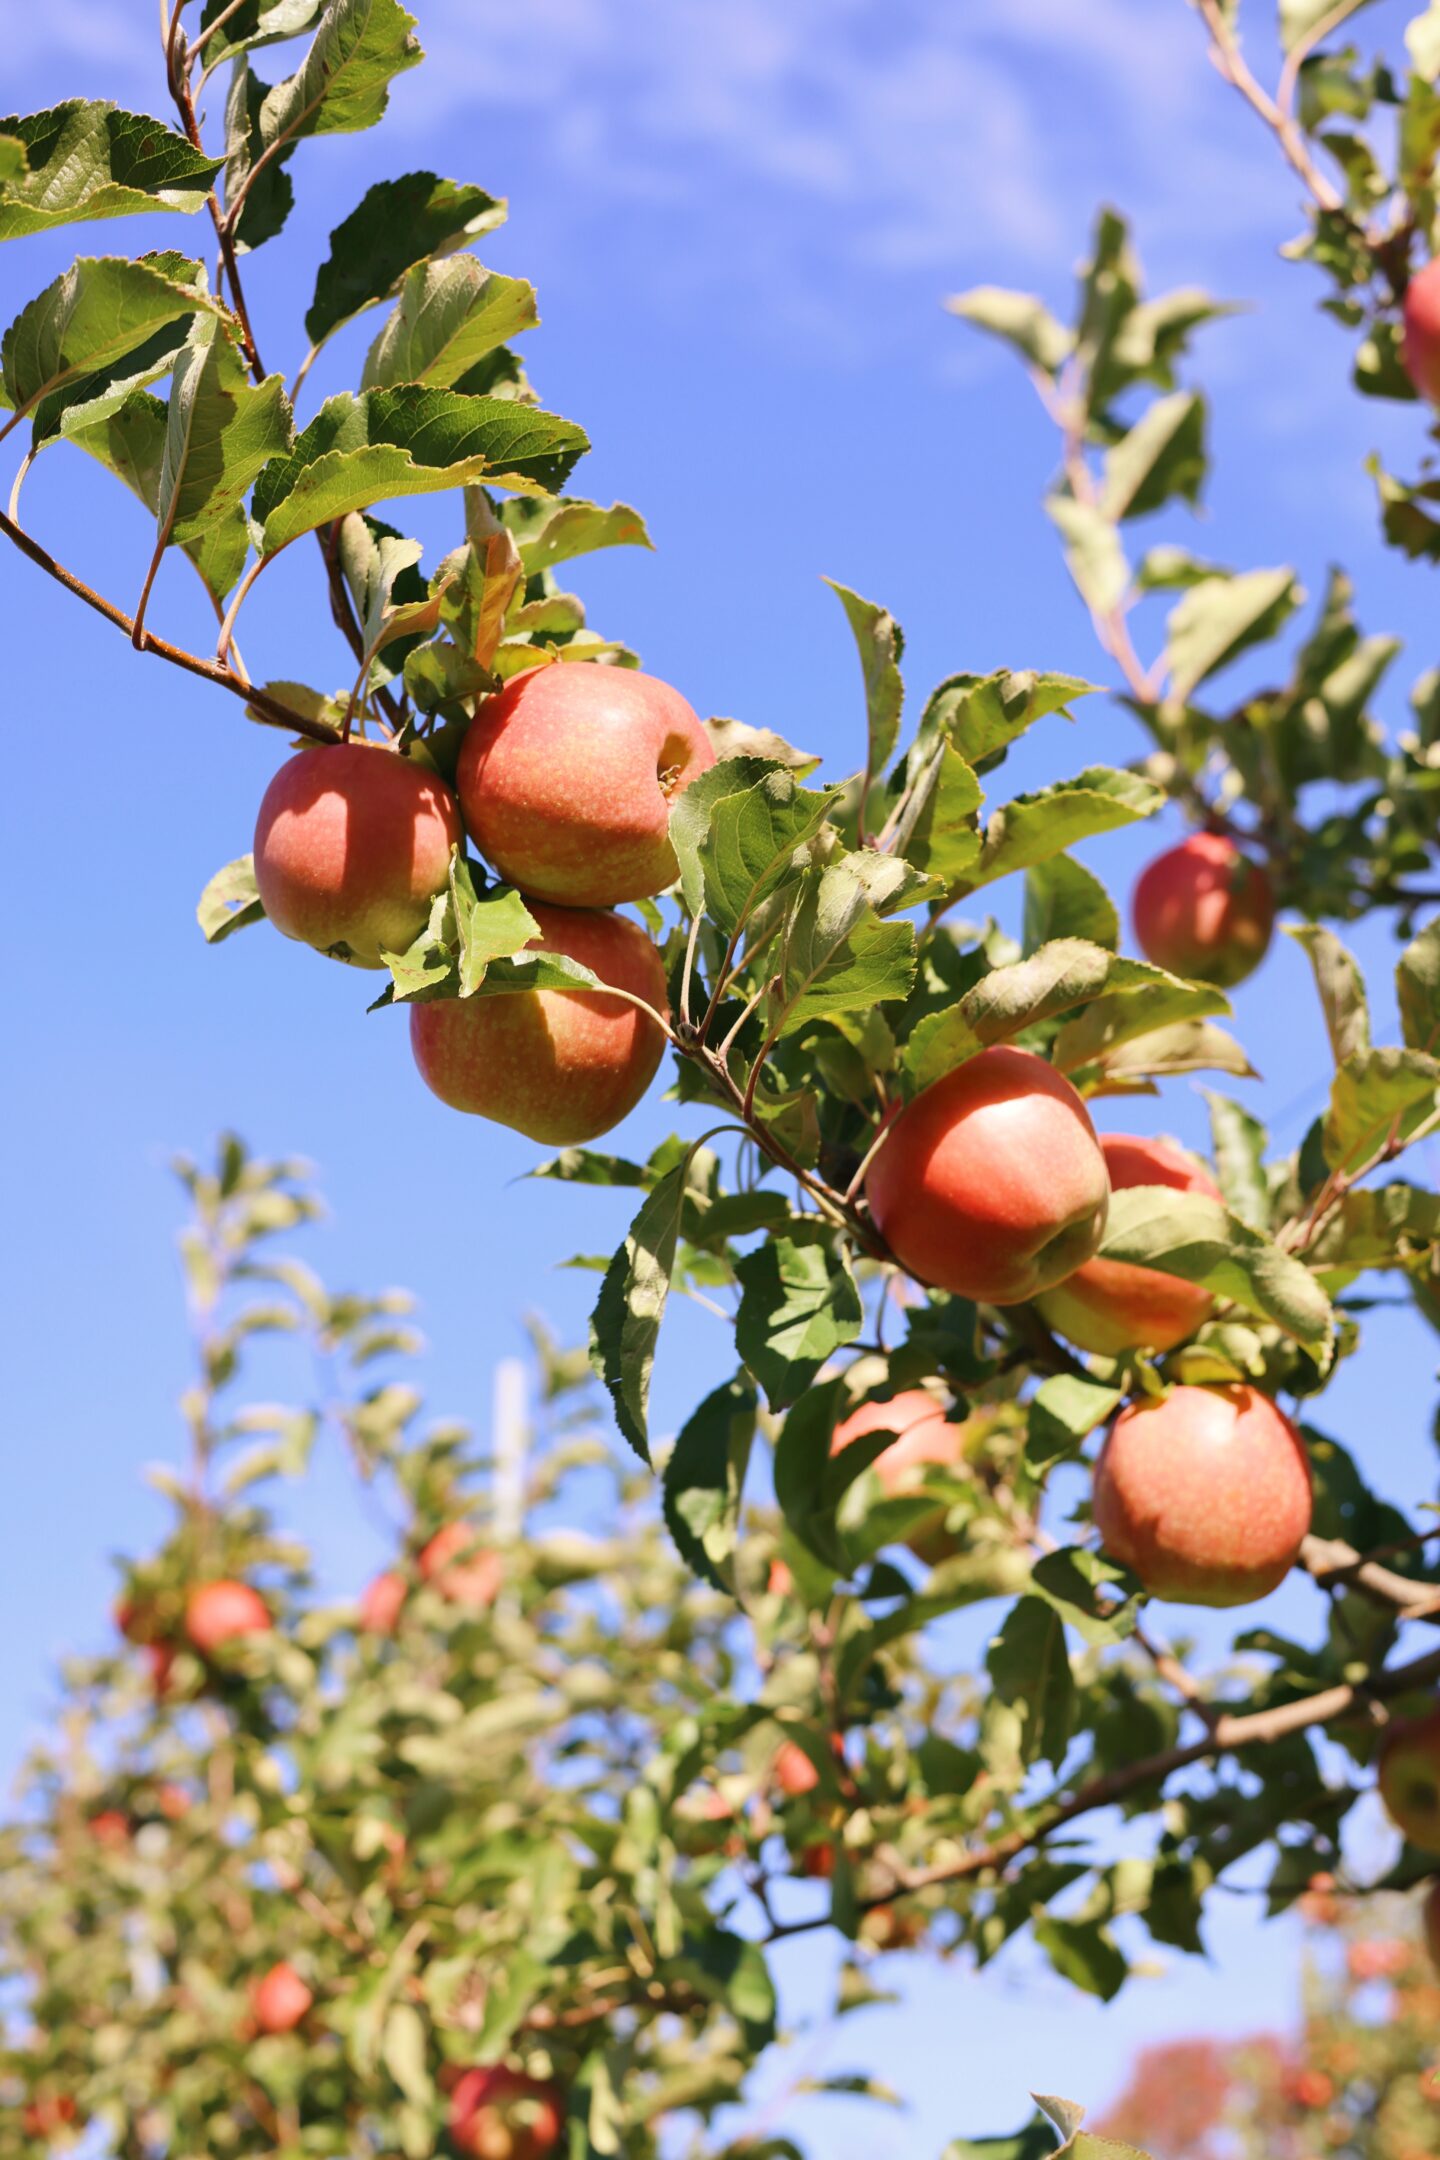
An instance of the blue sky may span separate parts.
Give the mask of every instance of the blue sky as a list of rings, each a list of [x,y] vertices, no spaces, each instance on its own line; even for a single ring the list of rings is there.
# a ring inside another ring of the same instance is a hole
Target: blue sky
[[[822,572],[889,604],[906,626],[911,697],[958,668],[1049,666],[1107,679],[1037,503],[1053,459],[1048,425],[1007,357],[942,313],[942,294],[982,280],[1032,287],[1063,308],[1096,203],[1128,209],[1154,286],[1202,282],[1250,307],[1203,338],[1218,465],[1199,546],[1242,567],[1293,561],[1315,594],[1332,558],[1353,569],[1364,623],[1407,639],[1385,716],[1403,725],[1403,685],[1436,660],[1430,583],[1380,547],[1362,458],[1376,446],[1413,467],[1423,443],[1416,409],[1365,406],[1348,392],[1346,335],[1315,309],[1315,281],[1275,259],[1298,220],[1293,188],[1268,142],[1206,64],[1198,23],[1181,0],[602,0],[429,0],[420,9],[430,63],[400,81],[384,133],[303,144],[293,164],[301,206],[283,238],[255,259],[247,284],[267,365],[292,370],[304,347],[298,324],[327,235],[374,178],[424,165],[510,196],[511,221],[485,254],[538,284],[543,322],[526,356],[548,406],[584,423],[596,446],[575,485],[645,511],[658,551],[602,556],[578,580],[598,629],[623,636],[702,710],[776,727],[850,769],[861,719],[855,654]],[[145,659],[16,557],[0,558],[11,740],[0,867],[12,953],[3,1119],[9,1504],[0,1516],[0,1765],[12,1764],[44,1709],[55,1652],[102,1638],[114,1551],[153,1536],[159,1512],[137,1473],[174,1450],[185,1353],[165,1158],[233,1123],[261,1150],[303,1152],[319,1165],[334,1217],[312,1253],[333,1280],[419,1292],[436,1408],[482,1418],[494,1359],[516,1348],[527,1308],[576,1334],[594,1286],[553,1263],[618,1241],[625,1198],[514,1184],[535,1153],[520,1137],[445,1113],[415,1081],[399,1015],[365,1016],[367,983],[259,930],[209,952],[194,929],[193,900],[212,869],[244,849],[280,743],[227,698]],[[1209,1966],[1172,1957],[1102,2014],[1016,1951],[984,1976],[922,1964],[904,2011],[877,2013],[842,2036],[833,2063],[866,2061],[919,2102],[907,2125],[827,2123],[826,2154],[928,2154],[952,2134],[1018,2121],[1029,2082],[1101,2103],[1140,2039],[1275,2024],[1293,2001],[1296,1941],[1235,1899],[1215,1915]],[[121,0],[48,0],[7,20],[6,94],[23,111],[81,92],[160,110],[152,11]],[[1432,1342],[1401,1317],[1378,1314],[1373,1355],[1326,1400],[1327,1419],[1403,1503],[1433,1498]],[[49,453],[26,484],[26,520],[84,575],[129,604],[149,553],[144,514],[105,477],[65,451]],[[1302,955],[1283,943],[1236,1004],[1280,1142],[1293,1146],[1322,1097],[1329,1059]],[[253,672],[337,686],[347,675],[315,565],[298,550],[247,607],[242,644]],[[1127,716],[1098,698],[1036,731],[1002,776],[1008,792],[1141,748]],[[6,320],[80,249],[137,252],[185,229],[144,220],[13,244],[0,266]],[[715,1322],[682,1311],[661,1346],[656,1422],[673,1424],[725,1350]],[[334,1585],[357,1581],[377,1553],[374,1533],[324,1477],[300,1509]],[[187,579],[166,565],[150,621],[202,648],[209,636]],[[1185,1084],[1106,1123],[1203,1135],[1198,1099]],[[353,378],[373,323],[336,340],[306,390],[306,409]],[[1120,834],[1085,853],[1121,894],[1156,839]],[[1383,1027],[1390,1005],[1388,937],[1380,926],[1359,937]],[[425,504],[408,523],[435,556],[453,541],[444,510]],[[823,1967],[807,1949],[786,1974],[794,2003],[818,1998]],[[651,1101],[619,1143],[653,1145],[668,1115]]]

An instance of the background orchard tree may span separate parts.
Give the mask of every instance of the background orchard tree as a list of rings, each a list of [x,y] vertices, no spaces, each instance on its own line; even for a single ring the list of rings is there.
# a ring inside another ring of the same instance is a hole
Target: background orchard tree
[[[303,1319],[326,1349],[394,1350],[386,1312],[335,1306],[291,1271],[256,1317],[204,1323],[191,1478],[175,1487],[176,1535],[123,1585],[121,1664],[79,1684],[106,1737],[49,1768],[17,1839],[15,2137],[63,2136],[93,2118],[121,2152],[431,2150],[645,2152],[659,2118],[735,2094],[772,2028],[766,1946],[804,1927],[903,1943],[916,1929],[983,1962],[1025,1928],[1063,1977],[1107,1999],[1125,1983],[1135,1919],[1169,1950],[1199,1950],[1205,1898],[1230,1868],[1265,1851],[1277,1910],[1338,1861],[1346,1811],[1375,1780],[1410,1842],[1392,1882],[1414,1884],[1434,1865],[1438,1571],[1419,1494],[1376,1495],[1321,1399],[1363,1338],[1372,1270],[1440,1321],[1440,1206],[1407,1153],[1440,1126],[1440,929],[1432,921],[1440,688],[1419,679],[1413,730],[1391,740],[1372,710],[1396,644],[1360,634],[1341,572],[1267,689],[1224,703],[1225,669],[1276,641],[1304,600],[1291,571],[1214,565],[1170,544],[1136,554],[1131,529],[1202,490],[1206,406],[1187,378],[1192,337],[1222,306],[1193,290],[1148,298],[1124,220],[1102,214],[1069,325],[1037,299],[988,286],[951,304],[1018,349],[1061,436],[1050,513],[1137,727],[1137,758],[1005,799],[1006,752],[1096,688],[1058,671],[955,672],[907,720],[900,630],[887,608],[835,587],[862,663],[864,755],[848,777],[744,721],[703,721],[559,584],[572,558],[647,537],[637,513],[564,495],[587,438],[539,405],[511,342],[535,324],[535,294],[470,252],[504,213],[485,189],[422,172],[376,183],[330,239],[291,384],[263,368],[245,261],[285,226],[299,141],[372,125],[420,48],[397,0],[181,5],[162,25],[174,126],[86,102],[0,123],[0,237],[147,210],[205,220],[217,255],[86,256],[19,311],[0,347],[7,434],[28,430],[0,530],[144,651],[223,689],[291,744],[240,854],[201,897],[200,926],[215,943],[258,921],[381,978],[378,1027],[405,1004],[419,1073],[443,1100],[560,1149],[534,1175],[636,1192],[633,1228],[602,1274],[589,1353],[631,1463],[614,1545],[566,1560],[465,1487],[458,1439],[404,1440],[412,1401],[387,1387],[343,1417],[362,1479],[392,1478],[404,1500],[395,1565],[340,1619],[308,1605],[303,1556],[211,1477],[216,1450],[258,1423],[269,1436],[239,1482],[303,1466],[316,1415],[215,1422],[245,1334]],[[1274,131],[1315,212],[1299,252],[1335,281],[1331,310],[1361,330],[1360,388],[1397,396],[1432,386],[1426,289],[1440,46],[1431,8],[1383,64],[1335,43],[1359,9],[1286,4],[1273,94],[1244,60],[1234,6],[1199,0],[1218,65]],[[1263,966],[1278,912],[1310,958],[1335,1065],[1328,1104],[1293,1154],[1273,1156],[1226,991]],[[156,514],[129,608],[93,593],[20,524],[22,486],[39,453],[67,442],[101,461]],[[245,600],[314,540],[348,655],[339,689],[250,674]],[[231,1151],[198,1196],[193,1287],[205,1316],[251,1236],[305,1212],[290,1180]],[[660,1454],[650,1436],[649,1383],[671,1294],[703,1299],[733,1330],[735,1365]],[[1309,1642],[1245,1625],[1213,1669],[1176,1654],[1145,1600],[1243,1605],[1298,1567],[1322,1592]],[[1213,1073],[1211,1166],[1148,1138],[1096,1134],[1086,1105]],[[1069,850],[1175,802],[1196,827],[1140,880],[1129,956],[1114,900]],[[1400,1041],[1374,1043],[1361,970],[1331,925],[1380,911],[1396,926]],[[149,627],[157,565],[178,546],[214,603],[214,653],[186,652]],[[359,383],[297,423],[304,377],[338,327],[384,307]],[[680,1128],[635,1162],[591,1146],[644,1097],[664,1057]],[[376,506],[451,491],[457,546],[432,568]],[[982,1672],[936,1669],[928,1624],[987,1601],[995,1619]],[[1433,484],[1379,479],[1387,532],[1427,554]],[[1006,2150],[1104,2152],[1064,2101]],[[1005,878],[1025,881],[1019,941],[983,913]],[[197,100],[226,65],[225,141],[206,146]],[[178,1903],[170,1846],[195,1836],[195,1908]],[[793,1875],[811,1883],[803,1913],[775,1903]],[[122,1746],[115,1684],[143,1723]]]

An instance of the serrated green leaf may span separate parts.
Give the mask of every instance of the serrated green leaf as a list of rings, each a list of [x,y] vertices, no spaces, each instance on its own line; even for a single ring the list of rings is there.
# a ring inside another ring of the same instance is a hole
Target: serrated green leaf
[[[1195,503],[1205,474],[1204,401],[1196,392],[1180,392],[1154,401],[1137,424],[1106,452],[1100,506],[1105,517],[1112,521],[1149,514],[1177,496]]]
[[[1161,788],[1133,773],[1102,766],[1091,768],[1072,779],[1017,798],[996,811],[989,820],[979,862],[965,882],[973,890],[1000,877],[1048,859],[1083,839],[1112,831],[1156,813],[1167,800]]]
[[[450,887],[459,947],[459,993],[462,998],[474,995],[480,988],[492,963],[521,956],[529,942],[541,936],[540,926],[529,911],[522,896],[510,887],[498,887],[478,894],[468,865],[458,849],[451,860]]]
[[[216,944],[238,930],[264,918],[266,914],[256,886],[252,856],[248,853],[226,865],[208,881],[197,906],[197,920],[207,943]]]
[[[917,740],[922,750],[934,737],[944,733],[960,756],[975,767],[995,759],[1035,722],[1054,713],[1068,718],[1068,704],[1080,697],[1097,693],[1098,686],[1081,678],[1050,672],[999,670],[982,677],[966,672],[949,677],[936,688],[926,703]]]
[[[1074,341],[1037,296],[990,286],[980,286],[945,300],[947,311],[1004,340],[1025,358],[1053,376],[1068,356]]]
[[[120,478],[153,514],[158,514],[160,482],[168,434],[167,406],[146,391],[131,392],[114,411],[102,402],[102,417],[90,423],[79,414],[66,416],[65,436]],[[226,515],[203,522],[180,543],[215,600],[222,603],[241,575],[249,547],[249,531],[243,509],[235,504]],[[301,712],[307,711],[299,685],[266,685]],[[335,717],[320,700],[315,717]],[[286,695],[293,689],[298,694],[293,701]]]
[[[1319,924],[1286,926],[1289,935],[1304,948],[1311,963],[1320,997],[1333,1057],[1337,1065],[1368,1052],[1371,1045],[1368,1006],[1363,976],[1353,955],[1332,932]]]
[[[772,1236],[735,1265],[743,1293],[736,1322],[736,1348],[763,1389],[772,1411],[788,1407],[812,1384],[822,1365],[843,1345],[857,1338],[864,1318],[863,1306],[844,1251],[836,1250],[828,1232],[811,1239]]]
[[[1207,578],[1189,589],[1167,618],[1167,658],[1172,696],[1186,699],[1200,683],[1229,664],[1247,647],[1274,636],[1304,597],[1293,572],[1286,568]]]
[[[1078,1451],[1086,1437],[1118,1408],[1123,1399],[1121,1392],[1071,1374],[1057,1374],[1044,1381],[1031,1402],[1026,1457],[1038,1467]]]
[[[789,769],[772,770],[742,792],[725,794],[712,805],[706,831],[695,852],[703,882],[703,903],[707,914],[727,936],[738,932],[757,907],[784,882],[796,852],[819,831],[839,791],[812,792],[803,789]]]
[[[1108,2003],[1118,1993],[1129,1973],[1128,1963],[1106,1928],[1098,1921],[1069,1920],[1045,1912],[1035,1918],[1031,1932],[1057,1973],[1074,1985]],[[1105,2143],[1082,2134],[1062,2150],[1069,2160],[1087,2160],[1086,2148],[1090,2148],[1088,2160],[1106,2160]],[[1118,2160],[1126,2148],[1113,2148],[1114,2160]]]
[[[390,296],[414,265],[440,259],[503,224],[508,205],[478,187],[460,184],[423,170],[371,186],[354,212],[330,234],[330,253],[317,275],[314,299],[305,319],[306,333],[316,348],[345,322]]]
[[[1113,960],[1105,989],[1083,1012],[1062,1027],[1051,1049],[1056,1068],[1070,1074],[1097,1062],[1108,1061],[1119,1047],[1182,1021],[1200,1020],[1231,1011],[1227,997],[1212,986],[1190,983],[1148,963],[1118,957]]]
[[[1043,946],[1029,958],[989,972],[953,1006],[920,1020],[905,1046],[901,1070],[907,1093],[917,1093],[983,1049],[1012,1040],[1033,1025],[1098,998],[1119,962],[1104,948],[1079,939],[1061,939]]]
[[[1043,1758],[1059,1769],[1068,1748],[1075,1721],[1075,1689],[1062,1620],[1052,1604],[1042,1597],[1027,1594],[1018,1601],[990,1645],[985,1659],[995,1700],[1013,1713],[1018,1725],[1016,1740],[1021,1761],[1027,1765]]]
[[[0,371],[5,401],[19,414],[136,354],[162,327],[217,308],[213,298],[160,266],[183,262],[184,258],[168,256],[136,261],[121,258],[81,257],[15,318],[0,344]]]
[[[627,504],[617,503],[607,508],[579,499],[538,500],[521,498],[505,502],[499,512],[502,524],[515,537],[526,578],[533,578],[567,560],[616,546],[653,547],[641,515]]]
[[[0,241],[69,224],[148,212],[179,211],[190,215],[202,208],[220,163],[156,120],[123,111],[109,102],[74,99],[42,113],[0,119],[0,137],[19,143],[20,153],[0,175]]]
[[[473,397],[448,389],[402,386],[331,398],[297,439],[292,452],[267,464],[256,483],[251,512],[263,531],[264,552],[271,555],[303,533],[383,499],[448,490],[484,477],[501,486],[544,493],[561,484],[589,444],[582,431],[567,421],[502,399]]]
[[[908,924],[881,921],[878,910],[893,893],[895,874],[905,866],[873,854],[854,854],[805,875],[796,906],[782,934],[779,985],[775,995],[780,1031],[791,1032],[811,1019],[867,1008],[907,994],[915,972],[915,934]]]
[[[680,1430],[664,1470],[664,1517],[682,1557],[695,1572],[722,1590],[733,1590],[733,1566],[745,1479],[756,1420],[757,1397],[748,1376],[740,1375],[708,1394]]]
[[[1110,1211],[1099,1257],[1157,1269],[1184,1278],[1273,1322],[1282,1331],[1307,1344],[1324,1344],[1334,1323],[1328,1300],[1305,1264],[1205,1196],[1159,1187],[1137,1187],[1112,1192]]]
[[[898,738],[904,687],[899,665],[904,646],[903,631],[886,608],[867,601],[834,580],[825,580],[844,607],[859,652],[866,697],[868,741],[867,770],[877,775],[889,761]]]
[[[625,1240],[610,1261],[591,1320],[590,1361],[610,1394],[620,1432],[643,1461],[649,1463],[648,1408],[650,1378],[673,1271],[693,1149],[646,1195]]]
[[[1384,1048],[1348,1059],[1335,1073],[1323,1126],[1324,1160],[1331,1170],[1353,1176],[1385,1148],[1402,1146],[1435,1115],[1440,1096],[1440,1062],[1415,1050]]]
[[[1108,616],[1122,605],[1130,582],[1130,570],[1116,524],[1094,503],[1078,501],[1066,494],[1048,497],[1044,507],[1061,535],[1067,568],[1086,606],[1097,616]]]
[[[1268,1136],[1261,1122],[1234,1100],[1206,1090],[1205,1098],[1209,1112],[1216,1177],[1227,1206],[1236,1217],[1259,1231],[1267,1228],[1270,1220],[1270,1201],[1263,1163]]]
[[[1080,939],[1114,952],[1119,946],[1120,928],[1117,910],[1099,879],[1084,866],[1065,854],[1059,854],[1031,866],[1026,875],[1023,938],[1027,955],[1052,940]]]
[[[895,833],[895,848],[921,873],[939,878],[947,887],[968,877],[980,854],[981,840],[975,815],[984,797],[975,773],[947,739],[938,742],[930,763],[913,788],[908,812]]]
[[[1166,1024],[1106,1049],[1100,1054],[1093,1073],[1081,1072],[1076,1081],[1093,1092],[1115,1091],[1134,1081],[1200,1071],[1224,1072],[1237,1077],[1257,1077],[1241,1045],[1229,1033],[1205,1020],[1191,1019]]]
[[[362,390],[415,382],[452,386],[491,351],[539,322],[535,292],[527,281],[488,271],[471,255],[461,254],[445,260],[419,262],[404,277],[395,309],[381,329],[367,355],[361,381]]]
[[[1440,1049],[1440,918],[1430,924],[1404,949],[1396,970],[1396,983],[1403,1038],[1407,1047],[1431,1055]]]
[[[240,353],[225,323],[211,314],[194,319],[188,338],[174,365],[155,507],[160,532],[172,544],[189,548],[200,543],[209,530],[233,522],[251,482],[264,464],[287,451],[294,432],[283,381],[278,375],[252,386]]]

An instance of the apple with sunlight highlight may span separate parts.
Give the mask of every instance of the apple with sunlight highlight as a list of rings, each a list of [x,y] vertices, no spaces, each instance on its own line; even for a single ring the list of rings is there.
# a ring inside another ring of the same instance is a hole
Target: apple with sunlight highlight
[[[1261,964],[1269,945],[1275,917],[1275,900],[1268,875],[1223,834],[1203,830],[1153,860],[1141,874],[1133,893],[1132,910],[1136,938],[1147,959],[1171,973],[1226,989],[1239,985]]]
[[[1418,393],[1433,404],[1440,404],[1440,257],[1429,262],[1410,279],[1404,296],[1401,353],[1405,370]]]
[[[368,1633],[389,1637],[395,1632],[408,1592],[408,1586],[403,1576],[395,1570],[386,1570],[373,1578],[362,1593],[358,1603],[360,1628]]]
[[[578,986],[415,1003],[410,1006],[411,1046],[421,1077],[452,1108],[492,1119],[547,1145],[588,1143],[609,1130],[638,1105],[657,1072],[666,1041],[660,1027],[629,1000]],[[603,981],[668,1015],[667,983],[659,952],[638,925],[617,913],[529,904],[541,932],[525,949],[565,955],[588,968]]]
[[[254,875],[269,920],[286,936],[361,967],[380,968],[383,952],[402,953],[426,926],[432,899],[446,885],[452,848],[463,838],[459,811],[452,793],[433,770],[382,745],[355,742],[302,749],[279,768],[262,799],[254,839]]]
[[[249,1584],[224,1578],[195,1587],[188,1596],[185,1615],[185,1631],[192,1645],[204,1657],[210,1657],[226,1643],[243,1637],[268,1633],[272,1626],[271,1614],[263,1599]]]
[[[449,2131],[456,2150],[470,2160],[546,2160],[558,2147],[564,2127],[565,2105],[563,2092],[554,2084],[499,2065],[469,2070],[457,2082],[451,2095]]]
[[[782,1794],[788,1799],[800,1798],[817,1788],[820,1782],[820,1773],[808,1753],[796,1742],[786,1741],[778,1751],[773,1764],[774,1776]]]
[[[1189,1339],[1213,1314],[1214,1301],[1206,1290],[1165,1272],[1096,1256],[1036,1301],[1047,1326],[1084,1351],[1113,1357],[1135,1348],[1164,1353]],[[1151,1185],[1221,1200],[1220,1190],[1204,1167],[1169,1140],[1130,1135],[1100,1135],[1112,1192]]]
[[[667,828],[674,797],[716,758],[695,711],[672,686],[638,671],[594,663],[545,665],[517,676],[481,704],[462,746],[457,779],[465,823],[475,843],[504,879],[529,896],[574,907],[605,907],[658,894],[674,881],[679,871]]]
[[[1423,1852],[1440,1853],[1440,1706],[1418,1718],[1399,1722],[1391,1728],[1380,1750],[1378,1772],[1379,1794],[1393,1822],[1410,1844]]]
[[[869,1169],[865,1185],[873,1217],[899,1265],[919,1281],[980,1302],[1001,1306],[1027,1301],[1059,1282],[1094,1255],[1103,1234],[1110,1194],[1104,1156],[1084,1103],[1071,1083],[1033,1052],[999,1045],[982,1051],[931,1084],[895,1115]]]
[[[1165,1601],[1220,1607],[1242,1605],[1264,1597],[1288,1575],[1312,1520],[1312,1484],[1308,1456],[1299,1432],[1272,1400],[1249,1385],[1217,1387],[1180,1385],[1161,1397],[1134,1402],[1116,1416],[1093,1473],[1093,1516],[1107,1555],[1134,1571],[1150,1595]]]

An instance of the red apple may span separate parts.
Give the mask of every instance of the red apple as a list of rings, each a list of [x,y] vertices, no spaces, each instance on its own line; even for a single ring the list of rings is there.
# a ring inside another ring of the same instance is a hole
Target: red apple
[[[473,2160],[543,2160],[557,2148],[564,2129],[565,2101],[559,2086],[502,2066],[468,2070],[453,2086],[449,2119],[450,2134],[457,2151]]]
[[[1396,1724],[1389,1732],[1379,1755],[1378,1779],[1381,1798],[1391,1818],[1408,1842],[1423,1852],[1440,1852],[1440,1707],[1421,1717]]]
[[[476,1611],[487,1609],[497,1596],[504,1573],[500,1554],[479,1545],[477,1532],[467,1522],[454,1521],[440,1530],[426,1545],[417,1558],[421,1578],[451,1602]]]
[[[447,882],[451,850],[463,837],[458,805],[443,781],[430,769],[385,747],[357,742],[307,748],[292,756],[271,781],[260,806],[254,841],[255,877],[268,917],[282,933],[342,960],[373,969],[382,965],[382,951],[402,952],[426,925],[431,901]]]
[[[1094,1476],[1094,1518],[1107,1553],[1136,1573],[1152,1596],[1169,1601],[1216,1606],[1237,1606],[1268,1595],[1290,1571],[1311,1521],[1311,1475],[1304,1443],[1296,1429],[1271,1400],[1248,1385],[1222,1387],[1176,1386],[1166,1396],[1131,1404],[1117,1416],[1099,1457]]]
[[[773,1596],[788,1597],[794,1592],[795,1586],[794,1577],[787,1563],[777,1557],[771,1561],[768,1573],[766,1588],[767,1594]]]
[[[836,1854],[834,1845],[827,1841],[816,1841],[804,1847],[799,1857],[800,1873],[807,1878],[826,1880],[833,1878],[836,1864]]]
[[[1409,282],[1404,298],[1401,354],[1404,367],[1418,393],[1432,403],[1440,405],[1440,258],[1425,265]]]
[[[637,1105],[656,1074],[666,1039],[652,1020],[628,1001],[578,987],[416,1003],[410,1006],[411,1047],[424,1082],[449,1106],[507,1124],[537,1142],[561,1146],[589,1142],[610,1129]],[[616,914],[536,905],[531,909],[542,934],[528,948],[565,954],[589,968],[603,981],[643,999],[662,1015],[668,1011],[666,980],[659,953],[637,924]]]
[[[105,1809],[88,1818],[87,1828],[95,1843],[108,1850],[120,1850],[129,1845],[131,1834],[131,1825],[128,1816],[118,1809]]]
[[[866,1187],[872,1214],[898,1263],[919,1281],[982,1302],[1004,1306],[1029,1300],[1069,1275],[1097,1251],[1107,1215],[1109,1187],[1103,1154],[1083,1101],[1069,1082],[1038,1055],[1008,1046],[988,1048],[937,1080],[896,1114],[868,1172]]]
[[[69,2094],[41,2095],[27,2103],[21,2114],[22,2127],[27,2135],[39,2139],[49,2139],[59,2135],[76,2124],[78,2112],[76,2101]]]
[[[461,750],[457,779],[465,822],[478,847],[504,878],[528,895],[574,907],[606,907],[660,893],[679,872],[667,829],[673,796],[716,760],[709,739],[689,703],[669,685],[637,671],[587,664],[558,664],[527,671],[481,704]]]
[[[261,1596],[248,1584],[232,1580],[218,1580],[196,1586],[189,1594],[186,1607],[186,1632],[193,1646],[203,1657],[211,1657],[222,1645],[237,1638],[269,1632],[272,1625],[270,1613]]]
[[[799,1798],[814,1790],[820,1784],[820,1774],[808,1753],[794,1741],[786,1741],[774,1757],[773,1773],[782,1793],[788,1799]]]
[[[1083,1350],[1113,1357],[1136,1347],[1162,1353],[1189,1339],[1214,1312],[1209,1292],[1176,1276],[1096,1256],[1036,1301],[1047,1325]],[[1160,1186],[1221,1200],[1221,1193],[1206,1169],[1167,1140],[1136,1136],[1102,1134],[1100,1142],[1113,1192],[1139,1186]]]
[[[288,1962],[280,1961],[250,1987],[249,1996],[254,2025],[262,2035],[275,2036],[291,2033],[308,2014],[314,2003],[313,1991]]]
[[[885,1402],[866,1402],[836,1427],[831,1444],[832,1456],[838,1455],[854,1441],[876,1431],[891,1430],[899,1437],[876,1458],[872,1466],[887,1498],[902,1496],[922,1482],[927,1465],[952,1470],[964,1460],[964,1427],[948,1421],[942,1404],[922,1388],[904,1391]],[[911,1550],[934,1565],[956,1549],[944,1526],[947,1511],[942,1504],[913,1527],[905,1539]]]
[[[1131,902],[1136,939],[1148,960],[1172,973],[1227,989],[1250,976],[1266,954],[1273,929],[1275,902],[1268,875],[1224,835],[1201,831],[1153,860],[1139,877]]]
[[[359,1603],[360,1628],[369,1633],[388,1636],[394,1633],[408,1593],[408,1586],[403,1575],[393,1570],[387,1570],[374,1577],[362,1593]]]
[[[191,1797],[185,1788],[171,1781],[165,1781],[158,1787],[156,1798],[160,1814],[170,1822],[180,1821],[189,1812],[192,1805]]]

